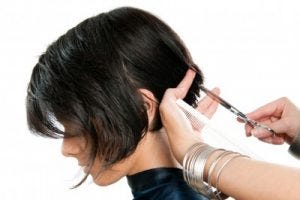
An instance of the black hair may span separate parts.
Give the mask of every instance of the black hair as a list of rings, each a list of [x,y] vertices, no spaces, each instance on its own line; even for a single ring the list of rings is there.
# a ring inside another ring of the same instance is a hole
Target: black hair
[[[144,134],[148,130],[155,131],[163,127],[157,110],[155,120],[149,128],[147,113],[142,96],[138,90],[142,88],[151,91],[158,102],[160,102],[166,89],[176,87],[184,76],[188,68],[192,68],[198,72],[190,89],[185,98],[186,102],[194,106],[199,95],[199,86],[204,81],[199,69],[192,59],[187,49],[177,35],[169,26],[153,15],[143,10],[127,7],[122,7],[87,19],[68,31],[49,46],[46,51],[40,57],[32,72],[31,79],[29,83],[26,101],[28,125],[31,131],[39,135],[56,138],[83,136],[91,142],[91,164],[98,154],[105,165],[109,166],[127,157],[133,153]],[[57,121],[74,125],[76,128],[74,132],[70,132],[60,129],[57,125]]]

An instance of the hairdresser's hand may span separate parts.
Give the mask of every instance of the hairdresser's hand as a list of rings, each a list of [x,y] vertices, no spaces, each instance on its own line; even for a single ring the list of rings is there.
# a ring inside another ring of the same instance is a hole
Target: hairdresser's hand
[[[263,129],[254,129],[247,125],[245,127],[247,136],[253,135],[254,136],[265,142],[275,144],[282,144],[286,142],[290,144],[295,136],[300,133],[300,111],[289,99],[285,98],[281,98],[259,108],[251,113],[247,114],[248,117],[268,126],[274,130],[277,134],[273,136],[267,131]]]
[[[160,106],[160,113],[163,125],[167,133],[172,151],[176,159],[181,163],[189,147],[197,142],[201,141],[199,133],[195,133],[190,123],[181,110],[177,107],[176,100],[179,99],[183,99],[186,95],[192,83],[195,76],[195,72],[191,70],[188,70],[184,78],[179,85],[175,88],[168,89],[165,93]],[[210,118],[215,112],[217,108],[218,103],[210,98],[211,97],[205,96],[199,103],[197,109],[203,114]],[[212,91],[218,94],[220,90],[216,89]]]

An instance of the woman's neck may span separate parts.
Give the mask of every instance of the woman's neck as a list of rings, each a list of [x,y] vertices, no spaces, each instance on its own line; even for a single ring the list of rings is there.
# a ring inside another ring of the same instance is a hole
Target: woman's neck
[[[135,154],[134,164],[130,171],[128,175],[130,175],[143,171],[155,168],[166,167],[175,167],[180,168],[180,166],[173,156],[170,149],[167,136],[165,132],[162,130],[155,132],[150,132],[146,133],[146,134],[138,146],[134,154]]]

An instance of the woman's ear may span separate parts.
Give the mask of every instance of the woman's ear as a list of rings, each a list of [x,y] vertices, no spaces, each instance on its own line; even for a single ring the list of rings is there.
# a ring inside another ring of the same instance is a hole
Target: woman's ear
[[[158,103],[155,98],[152,92],[146,89],[139,89],[140,93],[142,94],[145,106],[147,110],[149,128],[150,126],[151,128],[151,124],[153,120],[156,115],[156,113],[158,110]]]

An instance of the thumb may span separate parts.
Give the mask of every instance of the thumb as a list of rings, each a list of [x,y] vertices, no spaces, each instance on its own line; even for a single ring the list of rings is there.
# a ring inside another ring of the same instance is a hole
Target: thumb
[[[290,130],[289,122],[285,119],[282,119],[275,121],[269,124],[268,126],[272,129],[277,133],[279,133],[283,134],[289,132]]]
[[[176,98],[177,99],[183,99],[186,95],[189,89],[190,88],[184,87],[183,86],[181,87],[174,88],[173,92],[174,90],[174,94]]]
[[[268,123],[268,127],[275,131],[275,133],[280,134],[287,134],[287,133],[289,130],[288,126],[285,120],[278,120],[273,122],[269,124]],[[265,129],[263,128],[255,128],[251,130],[251,134],[258,138],[264,138],[269,137],[271,133]]]

